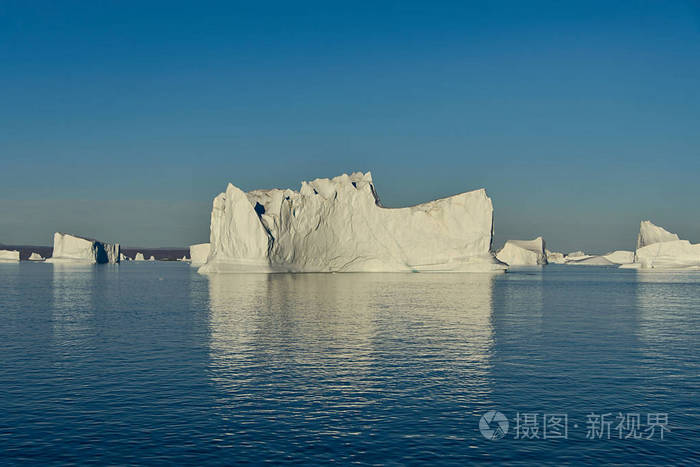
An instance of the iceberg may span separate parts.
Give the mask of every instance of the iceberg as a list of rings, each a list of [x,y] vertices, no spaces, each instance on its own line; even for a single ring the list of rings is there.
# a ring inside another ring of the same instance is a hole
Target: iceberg
[[[39,253],[33,252],[32,252],[28,259],[30,261],[44,261],[45,259]]]
[[[210,243],[203,243],[189,246],[190,251],[190,255],[191,265],[196,266],[200,266],[206,263],[208,257],[210,252]]]
[[[680,239],[677,235],[669,232],[663,228],[655,225],[650,220],[640,222],[640,229],[637,241],[637,250],[638,250],[652,244],[668,242],[679,241]]]
[[[541,236],[531,240],[508,240],[502,249],[497,252],[496,257],[498,260],[510,266],[531,266],[546,265],[548,261],[545,249],[545,242]]]
[[[633,264],[624,264],[620,267],[627,268],[650,269],[700,269],[700,244],[692,244],[687,240],[680,240],[678,235],[671,233],[649,221],[641,221],[638,238]]]
[[[149,259],[149,261],[156,261],[155,257],[152,255],[151,255]]]
[[[84,238],[64,233],[55,232],[53,242],[53,252],[52,257],[47,259],[46,262],[53,263],[71,262],[88,263],[92,264],[99,263],[118,263],[120,258],[120,245],[117,243],[113,244],[101,242],[93,239]]]
[[[140,252],[137,252],[135,256],[134,262],[135,261],[145,261],[144,255]]]
[[[563,264],[567,261],[565,261],[565,256],[563,253],[559,252],[552,252],[546,249],[545,248],[545,252],[547,257],[547,263],[558,264]]]
[[[580,259],[574,259],[566,262],[567,265],[577,265],[600,266],[617,266],[617,264],[609,260],[603,256],[597,256],[587,255]]]
[[[466,272],[503,272],[507,267],[496,260],[492,252],[493,212],[492,202],[483,189],[468,192],[405,208],[384,208],[380,202],[370,173],[345,174],[331,179],[319,179],[302,183],[300,191],[276,189],[244,192],[232,184],[214,199],[211,217],[210,250],[206,263],[198,270],[202,273],[229,272],[387,272],[447,271]]]
[[[628,264],[634,262],[634,251],[618,250],[603,255],[604,258],[613,263],[618,264]]]
[[[571,261],[579,261],[591,257],[591,255],[589,255],[580,250],[578,251],[571,252],[565,255],[565,260],[567,263]]]
[[[602,255],[585,255],[569,258],[566,264],[573,265],[605,266],[618,266],[624,264],[628,264],[633,262],[634,252],[622,250],[618,250]]]
[[[0,250],[0,261],[7,262],[16,262],[20,261],[20,252],[15,250]]]

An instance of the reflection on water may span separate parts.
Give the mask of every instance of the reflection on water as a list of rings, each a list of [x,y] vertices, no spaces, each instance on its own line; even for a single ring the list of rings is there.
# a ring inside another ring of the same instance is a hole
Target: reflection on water
[[[23,263],[0,269],[0,363],[0,407],[0,450],[6,463],[66,461],[114,464],[165,463],[203,464],[281,462],[287,461],[422,464],[483,462],[564,464],[577,462],[630,464],[643,456],[645,463],[685,463],[697,453],[700,365],[697,354],[700,300],[700,275],[655,275],[605,268],[550,267],[495,276],[466,274],[403,274],[199,275],[186,264],[172,262],[89,267]],[[513,431],[496,443],[482,438],[477,425],[482,414],[496,408],[513,420],[515,413],[567,413],[570,441],[515,441]],[[585,440],[587,413],[668,413],[672,431],[664,441]]]
[[[241,399],[256,408],[258,397],[283,405],[292,404],[300,416],[325,418],[332,429],[339,429],[328,410],[332,407],[351,418],[374,408],[372,419],[378,423],[401,414],[391,412],[392,405],[427,391],[434,393],[439,385],[456,384],[461,389],[448,397],[464,403],[489,391],[487,378],[492,341],[492,291],[494,277],[490,275],[364,274],[280,274],[276,275],[213,275],[209,277],[211,378],[222,391],[221,405],[230,409],[240,407]],[[415,400],[422,404],[432,404],[426,393]]]
[[[69,344],[81,333],[88,333],[91,325],[90,321],[94,311],[93,295],[96,291],[95,280],[97,269],[94,265],[60,264],[46,264],[53,271],[51,287],[52,285],[53,301],[52,314],[53,336],[59,348]]]
[[[700,293],[698,293],[698,279],[700,275],[696,272],[654,272],[637,271],[638,289],[636,306],[639,311],[640,323],[638,332],[639,336],[645,342],[645,352],[651,357],[674,359],[679,352],[695,351],[700,343],[696,333],[679,333],[678,330],[693,330],[697,324],[697,315],[687,313],[687,309],[700,310]],[[668,286],[673,283],[673,287]]]

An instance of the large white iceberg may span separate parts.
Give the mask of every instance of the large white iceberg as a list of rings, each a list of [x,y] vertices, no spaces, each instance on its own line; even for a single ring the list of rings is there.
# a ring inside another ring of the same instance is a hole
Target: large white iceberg
[[[39,253],[33,252],[32,252],[28,259],[30,261],[44,261],[45,259]]]
[[[548,261],[545,246],[545,242],[541,236],[531,240],[508,240],[502,249],[497,252],[496,256],[498,260],[511,266],[531,266],[546,265]]]
[[[646,269],[700,269],[700,244],[692,244],[686,240],[680,240],[678,236],[648,221],[642,221],[640,227],[640,232],[638,236],[637,249],[634,256],[634,263],[620,266],[624,267]]]
[[[303,182],[299,192],[279,189],[253,191],[246,193],[231,184],[213,202],[210,237],[211,249],[207,261],[198,271],[205,273],[216,272],[303,272],[456,271],[503,271],[507,267],[495,260],[492,250],[493,210],[491,201],[483,189],[464,193],[406,208],[389,209],[382,207],[369,172]]]
[[[54,235],[52,257],[45,261],[52,263],[70,262],[89,263],[118,263],[120,258],[120,247],[118,243],[112,244],[62,233],[56,232]]]
[[[196,266],[200,266],[206,263],[208,257],[210,252],[210,243],[203,243],[189,246],[190,251],[190,255],[191,265]]]
[[[20,252],[15,250],[0,250],[0,261],[5,261],[10,262],[8,261],[16,262],[20,261]]]

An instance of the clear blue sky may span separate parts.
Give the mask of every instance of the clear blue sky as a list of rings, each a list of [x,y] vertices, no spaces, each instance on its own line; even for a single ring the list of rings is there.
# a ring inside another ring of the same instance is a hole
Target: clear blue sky
[[[485,186],[494,203],[497,247],[506,239],[543,235],[552,249],[603,251],[634,246],[639,220],[649,218],[688,239],[700,242],[700,1],[563,2],[348,2],[342,7],[329,2],[34,2],[0,0],[0,243],[50,244],[53,230],[62,230],[136,246],[176,246],[208,240],[210,201],[230,181],[244,189],[299,186],[301,180],[371,169],[384,204],[398,207]]]

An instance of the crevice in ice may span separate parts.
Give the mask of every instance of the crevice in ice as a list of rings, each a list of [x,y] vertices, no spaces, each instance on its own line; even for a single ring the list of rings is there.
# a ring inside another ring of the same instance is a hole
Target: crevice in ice
[[[265,207],[261,204],[258,202],[257,201],[254,207],[255,212],[260,216],[264,214],[265,214]]]

